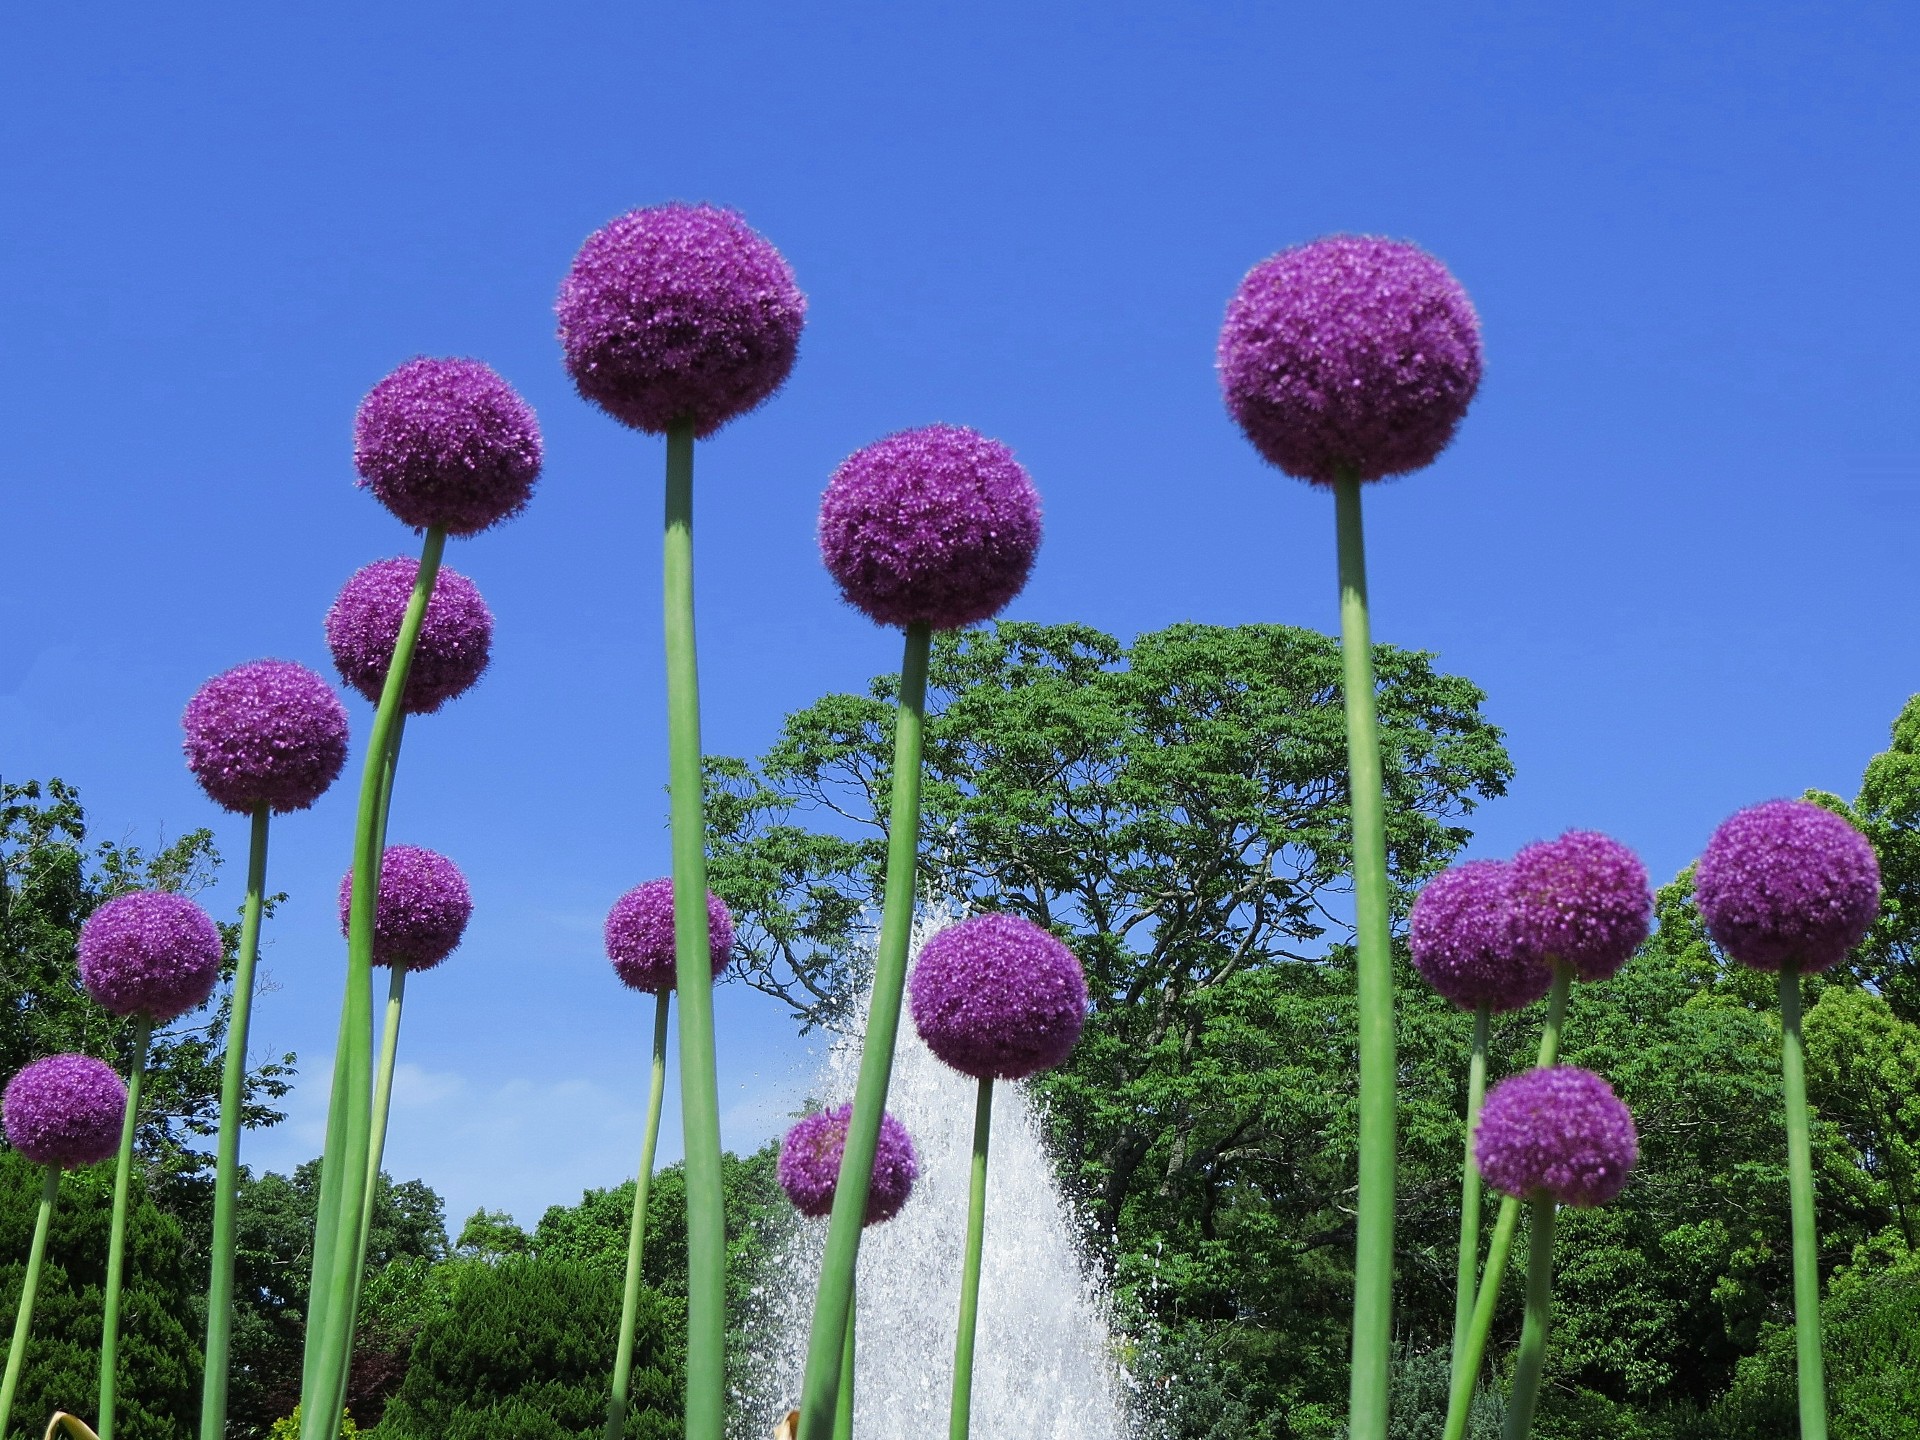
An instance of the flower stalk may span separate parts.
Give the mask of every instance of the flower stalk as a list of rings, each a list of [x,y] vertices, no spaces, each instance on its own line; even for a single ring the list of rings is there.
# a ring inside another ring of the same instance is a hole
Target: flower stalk
[[[23,1366],[54,1207],[56,1203],[61,1173],[61,1165],[48,1163],[45,1168],[42,1191],[16,1316],[16,1321],[3,1379],[0,1383],[0,1435],[8,1435],[11,1411]]]
[[[858,1250],[891,1071],[903,997],[915,899],[926,684],[932,631],[925,620],[907,624],[897,711],[885,890],[871,1001],[855,1096],[838,1178],[810,1336],[802,1395],[799,1440],[828,1440],[834,1420],[845,1330],[851,1306]]]
[[[994,1080],[991,1076],[979,1078],[971,1163],[968,1214],[949,1429],[950,1440],[967,1440],[970,1425],[971,1387],[983,1246],[987,1167]]]
[[[1490,1007],[1483,1001],[1475,1006],[1472,1046],[1468,1082],[1461,1206],[1462,1210],[1456,1281],[1455,1317],[1451,1349],[1453,1372],[1457,1375],[1474,1308],[1479,1258],[1479,1240],[1483,1206],[1481,1178],[1471,1148],[1485,1094]]]
[[[1527,1440],[1536,1408],[1545,1359],[1549,1325],[1556,1204],[1552,1196],[1541,1194],[1530,1199],[1529,1247],[1524,1324],[1505,1419],[1504,1440]]]
[[[630,1399],[632,1360],[643,1268],[645,1228],[665,1082],[666,1052],[671,991],[662,989],[657,995],[648,1104],[628,1241],[622,1310],[605,1434],[607,1440],[623,1440]]]
[[[1819,1293],[1818,1244],[1801,1018],[1801,997],[1798,966],[1788,962],[1779,969],[1778,986],[1782,1025],[1782,1069],[1788,1149],[1793,1256],[1794,1317],[1801,1440],[1827,1440],[1827,1423]]]
[[[841,1365],[840,1387],[836,1407],[833,1440],[851,1440],[853,1430],[855,1395],[857,1294],[849,1304]]]
[[[112,1440],[117,1394],[117,1358],[124,1271],[127,1215],[134,1145],[153,1020],[145,1013],[135,1015],[127,1101],[116,1167],[105,1284],[98,1414],[99,1440]]]

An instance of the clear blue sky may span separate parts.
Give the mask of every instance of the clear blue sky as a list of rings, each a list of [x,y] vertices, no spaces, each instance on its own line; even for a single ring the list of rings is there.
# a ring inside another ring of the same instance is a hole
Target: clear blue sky
[[[1616,832],[1668,876],[1737,805],[1816,784],[1848,793],[1920,674],[1911,538],[1920,519],[1917,12],[1893,5],[493,4],[305,7],[38,7],[9,16],[0,102],[0,524],[0,773],[78,782],[101,834],[150,842],[211,822],[231,862],[214,908],[238,905],[246,825],[204,802],[178,758],[178,711],[211,672],[269,653],[329,670],[319,617],[353,568],[415,542],[351,481],[350,418],[365,389],[414,353],[482,356],[537,406],[548,442],[546,477],[522,520],[449,551],[497,611],[496,664],[477,692],[409,732],[393,835],[450,852],[470,874],[478,911],[460,956],[413,986],[390,1165],[441,1187],[456,1221],[481,1202],[537,1213],[632,1168],[649,1017],[601,958],[597,925],[614,895],[666,867],[657,572],[660,442],[626,432],[573,397],[551,336],[554,289],[581,239],[625,208],[679,197],[734,205],[787,253],[812,304],[800,361],[785,395],[701,448],[699,579],[708,746],[757,753],[786,711],[897,663],[897,640],[839,605],[812,547],[817,495],[841,455],[891,429],[946,419],[1014,444],[1046,496],[1048,541],[1017,618],[1085,621],[1125,636],[1180,620],[1335,624],[1330,502],[1262,466],[1223,415],[1210,362],[1222,305],[1247,266],[1282,246],[1340,229],[1414,238],[1454,267],[1484,317],[1488,379],[1455,447],[1429,472],[1369,494],[1377,634],[1478,680],[1519,766],[1511,796],[1483,811],[1476,851],[1498,854],[1576,823]],[[342,965],[330,900],[349,851],[353,782],[275,828],[272,881],[293,896],[271,928],[256,1040],[302,1054],[295,1123],[249,1141],[250,1160],[283,1167],[315,1150]],[[729,1144],[772,1135],[813,1064],[774,1004],[734,988],[719,1003]]]

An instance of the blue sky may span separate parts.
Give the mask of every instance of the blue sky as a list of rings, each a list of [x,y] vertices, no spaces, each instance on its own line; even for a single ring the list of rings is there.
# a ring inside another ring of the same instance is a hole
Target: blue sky
[[[1511,795],[1482,811],[1476,852],[1501,853],[1574,824],[1611,830],[1669,876],[1733,807],[1814,784],[1848,793],[1920,675],[1910,538],[1919,519],[1916,12],[1893,6],[1195,4],[455,5],[36,9],[11,15],[0,109],[0,518],[0,773],[78,782],[100,835],[150,842],[211,823],[231,861],[213,907],[238,905],[246,830],[202,798],[178,758],[178,710],[208,674],[268,653],[329,670],[319,617],[351,570],[415,542],[351,481],[350,421],[363,391],[412,354],[473,354],[497,366],[539,410],[549,454],[540,491],[520,521],[448,551],[497,611],[496,663],[478,691],[409,732],[392,834],[454,855],[472,879],[478,911],[460,956],[412,987],[389,1166],[440,1187],[455,1221],[483,1202],[522,1217],[630,1172],[638,1141],[648,1002],[617,987],[598,948],[599,919],[618,892],[666,868],[657,552],[661,450],[573,397],[551,334],[554,290],[580,240],[625,208],[675,198],[732,204],[787,254],[812,305],[799,365],[784,396],[700,449],[698,579],[708,747],[757,753],[787,710],[897,664],[897,641],[839,604],[811,543],[817,497],[837,459],[888,430],[945,419],[1011,442],[1046,497],[1048,540],[1016,618],[1084,621],[1125,636],[1178,621],[1336,623],[1330,501],[1262,466],[1222,413],[1210,361],[1223,303],[1249,265],[1282,246],[1340,229],[1414,238],[1452,266],[1483,315],[1488,378],[1454,448],[1429,472],[1369,493],[1376,632],[1478,680],[1519,766]],[[255,1040],[302,1055],[294,1122],[249,1140],[248,1159],[282,1168],[315,1151],[342,966],[329,900],[349,854],[353,782],[275,828],[271,880],[292,895],[270,932]],[[816,1064],[773,1003],[734,987],[718,1001],[729,1144],[747,1148],[775,1132]]]

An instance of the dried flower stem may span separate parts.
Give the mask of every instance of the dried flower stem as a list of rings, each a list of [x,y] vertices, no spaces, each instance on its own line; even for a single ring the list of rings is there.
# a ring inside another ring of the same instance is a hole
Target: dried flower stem
[[[1381,758],[1371,648],[1359,481],[1348,471],[1335,482],[1339,579],[1356,921],[1359,1082],[1358,1188],[1349,1425],[1351,1440],[1386,1440],[1392,1309],[1396,1099],[1394,1021]]]
[[[1789,1164],[1789,1185],[1793,1243],[1793,1272],[1799,1415],[1801,1440],[1826,1440],[1827,1425],[1819,1293],[1818,1245],[1801,1020],[1801,999],[1798,967],[1790,962],[1780,968],[1778,984],[1782,1024],[1782,1068]]]
[[[1485,1094],[1490,1007],[1483,1001],[1475,1009],[1467,1094],[1459,1250],[1457,1263],[1455,1315],[1452,1342],[1452,1364],[1457,1375],[1475,1302],[1479,1257],[1479,1240],[1483,1206],[1481,1178],[1473,1154],[1473,1140]]]
[[[370,1155],[373,1052],[372,949],[386,824],[406,680],[441,561],[446,534],[437,528],[427,530],[413,588],[397,637],[365,755],[356,827],[349,913],[348,964],[318,1200],[302,1392],[302,1440],[333,1440],[344,1400],[359,1284],[359,1245]]]
[[[800,1440],[828,1440],[834,1419],[845,1328],[851,1307],[856,1264],[898,1030],[915,902],[925,698],[932,630],[925,622],[907,625],[897,707],[885,891],[869,1013],[854,1100],[843,1151],[810,1335],[801,1405]]]
[[[206,1343],[200,1428],[200,1440],[225,1440],[231,1355],[239,1157],[246,1069],[246,1054],[263,908],[270,816],[269,806],[264,802],[253,808],[247,881],[241,933],[225,1046],[217,1149]]]
[[[1530,1202],[1530,1229],[1524,1324],[1505,1419],[1504,1440],[1527,1440],[1537,1402],[1547,1345],[1552,1277],[1552,1255],[1557,1203],[1549,1196],[1537,1195]]]
[[[8,1435],[10,1416],[24,1360],[53,1211],[57,1198],[61,1169],[58,1164],[46,1165],[41,1197],[17,1310],[15,1327],[6,1365],[4,1380],[0,1382],[0,1435]]]
[[[607,1440],[622,1440],[628,1411],[632,1364],[643,1263],[645,1226],[665,1082],[666,1049],[671,991],[662,989],[657,995],[648,1104],[628,1241],[623,1303],[605,1434]]]
[[[667,433],[663,586],[669,732],[670,811],[677,987],[680,995],[679,1040],[687,1208],[689,1305],[686,1368],[686,1440],[722,1440],[725,1422],[725,1237],[704,840],[702,764],[694,612],[692,539],[693,421],[682,418]]]
[[[152,1026],[151,1017],[143,1013],[135,1017],[127,1101],[117,1162],[105,1283],[98,1416],[99,1440],[112,1440],[117,1386],[117,1356],[125,1257],[126,1224],[134,1144]]]
[[[965,1440],[969,1433],[973,1358],[982,1257],[988,1152],[991,1124],[991,1107],[994,1081],[990,1075],[978,1081],[969,1195],[969,1203],[949,1430],[950,1440]]]

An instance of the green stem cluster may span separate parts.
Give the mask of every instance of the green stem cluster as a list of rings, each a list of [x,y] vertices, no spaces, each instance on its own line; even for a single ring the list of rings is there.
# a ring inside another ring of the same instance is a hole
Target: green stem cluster
[[[1782,1024],[1782,1070],[1788,1147],[1798,1399],[1801,1440],[1827,1440],[1827,1422],[1819,1295],[1818,1248],[1798,968],[1790,963],[1781,968],[1778,984]]]
[[[264,898],[270,812],[263,802],[252,813],[247,884],[223,1067],[219,1134],[217,1148],[207,1330],[199,1440],[225,1440],[231,1356],[239,1158],[248,1038]]]
[[[1350,1440],[1386,1440],[1392,1309],[1395,1163],[1395,1044],[1381,756],[1376,711],[1359,481],[1348,473],[1335,482],[1340,602],[1356,918],[1359,1085],[1358,1188],[1349,1425]]]
[[[915,899],[926,684],[932,633],[923,621],[907,626],[897,711],[885,889],[871,1000],[855,1096],[839,1173],[810,1334],[802,1392],[799,1440],[828,1440],[834,1422],[845,1331],[851,1307],[859,1244],[892,1066],[905,981]]]
[[[143,1014],[135,1017],[127,1101],[116,1168],[105,1285],[97,1434],[104,1440],[112,1440],[117,1396],[117,1358],[125,1258],[127,1216],[135,1139],[152,1027],[152,1017]]]
[[[988,1153],[994,1080],[989,1076],[978,1081],[969,1191],[969,1202],[950,1414],[950,1440],[967,1440],[970,1425],[971,1385],[983,1246]]]
[[[629,1233],[622,1309],[605,1434],[607,1440],[622,1440],[629,1407],[632,1363],[643,1268],[645,1228],[665,1080],[670,990],[661,990],[657,996],[648,1105]]]
[[[722,1440],[725,1420],[725,1248],[718,1098],[704,850],[703,785],[693,583],[693,424],[681,419],[667,433],[663,583],[669,743],[670,815],[677,987],[680,995],[679,1046],[687,1206],[689,1299],[686,1372],[685,1440]]]
[[[0,1380],[0,1437],[9,1434],[10,1416],[23,1365],[61,1174],[60,1165],[46,1165],[41,1197],[17,1310],[15,1327],[6,1365],[4,1380]]]
[[[335,1061],[315,1230],[313,1274],[302,1382],[302,1440],[334,1440],[343,1408],[362,1266],[361,1241],[371,1160],[373,1065],[372,947],[387,818],[403,715],[402,696],[444,549],[445,533],[437,528],[427,530],[416,577],[375,714],[363,770],[356,824],[349,919],[348,968]]]

